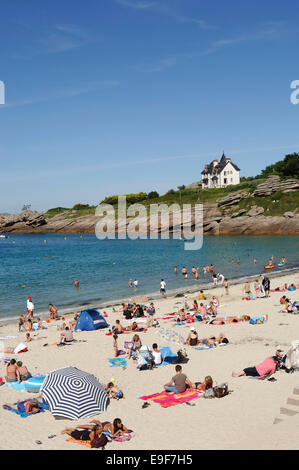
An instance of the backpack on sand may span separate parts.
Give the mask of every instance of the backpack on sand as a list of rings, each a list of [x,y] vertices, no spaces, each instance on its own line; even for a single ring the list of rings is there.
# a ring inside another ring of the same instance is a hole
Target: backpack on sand
[[[228,385],[227,383],[223,383],[219,385],[218,385],[213,388],[214,392],[214,396],[218,398],[221,398],[227,395],[228,395]]]

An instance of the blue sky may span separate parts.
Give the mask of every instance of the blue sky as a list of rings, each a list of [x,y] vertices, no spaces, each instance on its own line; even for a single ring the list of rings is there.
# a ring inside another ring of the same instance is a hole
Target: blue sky
[[[243,176],[256,174],[267,165],[280,159],[287,153],[299,150],[299,106],[290,103],[290,83],[299,78],[298,44],[299,36],[299,6],[297,0],[285,2],[274,0],[243,2],[238,1],[168,0],[108,0],[64,1],[16,0],[12,2],[2,2],[0,18],[0,78],[6,86],[6,104],[0,107],[0,151],[1,163],[0,212],[18,212],[24,203],[31,203],[33,209],[42,210],[58,206],[69,207],[78,202],[96,204],[107,195],[156,190],[161,193],[178,186],[200,180],[203,164],[221,155],[223,150],[239,165]]]

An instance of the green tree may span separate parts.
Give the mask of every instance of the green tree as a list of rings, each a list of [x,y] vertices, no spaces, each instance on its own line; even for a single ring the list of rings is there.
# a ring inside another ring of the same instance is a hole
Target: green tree
[[[159,197],[159,193],[156,191],[152,191],[148,193],[147,198],[150,199],[158,198]]]

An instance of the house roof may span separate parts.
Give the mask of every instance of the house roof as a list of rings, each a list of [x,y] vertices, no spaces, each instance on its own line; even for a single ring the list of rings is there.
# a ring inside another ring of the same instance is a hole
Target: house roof
[[[201,174],[205,174],[207,173],[213,175],[219,175],[229,162],[230,163],[236,171],[240,171],[240,168],[236,165],[229,159],[226,157],[224,153],[223,152],[220,162],[219,162],[215,165],[213,165],[214,159],[209,165],[205,165],[205,169],[201,172]]]

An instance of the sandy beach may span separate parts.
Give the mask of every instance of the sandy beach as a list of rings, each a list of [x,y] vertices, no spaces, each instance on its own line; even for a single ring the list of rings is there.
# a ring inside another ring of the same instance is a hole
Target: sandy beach
[[[103,383],[108,383],[112,377],[123,391],[126,398],[119,400],[111,400],[106,412],[93,418],[105,421],[110,421],[119,416],[124,424],[134,431],[134,437],[129,442],[112,442],[107,445],[107,450],[156,449],[298,449],[299,414],[282,417],[282,422],[273,425],[275,418],[280,416],[280,408],[285,406],[295,387],[299,386],[298,372],[288,374],[281,370],[275,374],[276,382],[256,380],[247,377],[233,378],[232,371],[238,371],[261,362],[267,357],[275,353],[275,347],[280,344],[286,352],[292,340],[299,339],[298,316],[281,312],[280,298],[283,294],[278,292],[272,293],[269,298],[259,298],[253,301],[243,300],[243,283],[230,286],[229,295],[225,295],[224,288],[219,287],[205,291],[208,300],[214,295],[219,297],[221,305],[218,310],[218,315],[239,315],[247,314],[251,316],[268,315],[268,321],[260,325],[251,325],[247,322],[219,326],[194,323],[200,338],[223,332],[232,344],[222,347],[206,350],[198,350],[186,345],[189,361],[182,369],[192,381],[202,381],[206,375],[211,375],[216,383],[228,382],[230,394],[223,398],[209,400],[202,398],[193,401],[193,407],[182,404],[165,409],[153,402],[148,408],[142,409],[143,401],[138,397],[162,391],[165,383],[169,382],[174,373],[174,365],[157,368],[151,371],[139,371],[136,367],[136,361],[129,360],[126,370],[119,367],[110,368],[107,360],[113,356],[112,336],[106,336],[107,330],[75,332],[74,337],[78,340],[87,340],[66,347],[42,346],[59,340],[60,333],[56,328],[62,321],[51,321],[47,329],[30,335],[34,338],[42,336],[47,338],[28,343],[28,352],[11,356],[23,361],[33,375],[37,373],[46,374],[52,370],[67,366],[73,366],[93,374]],[[63,428],[89,422],[91,418],[79,421],[55,420],[49,411],[24,419],[0,407],[2,435],[0,449],[37,449],[89,450],[84,447],[66,442],[66,436],[59,434]],[[155,300],[156,318],[175,311],[184,306],[184,297]],[[19,333],[15,323],[0,327],[0,337],[14,336],[15,338],[5,340],[5,345],[15,346],[25,341],[25,333]],[[6,402],[12,403],[35,395],[14,390],[6,386],[0,386],[1,405]],[[146,333],[139,333],[143,344],[152,345],[155,341],[160,346],[169,345],[157,335],[157,328],[150,328]],[[290,282],[299,283],[299,273],[293,273],[271,279],[271,290]],[[186,339],[191,325],[177,326],[168,320],[159,320],[161,327],[173,328]],[[125,327],[129,323],[110,307],[106,309],[108,316],[107,321],[112,326],[118,318]],[[118,347],[123,350],[123,343],[134,335],[119,335]],[[293,301],[298,300],[298,291],[286,293]],[[197,293],[188,294],[188,305],[192,305],[193,299],[197,299]],[[172,351],[176,353],[180,346],[170,344]],[[0,375],[5,375],[5,367],[1,362]],[[49,435],[57,435],[49,439]]]

